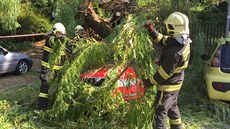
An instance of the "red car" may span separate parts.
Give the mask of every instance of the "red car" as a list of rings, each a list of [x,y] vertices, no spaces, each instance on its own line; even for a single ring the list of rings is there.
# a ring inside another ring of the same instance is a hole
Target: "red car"
[[[114,91],[114,94],[116,94],[119,92],[121,92],[123,96],[124,100],[130,100],[134,99],[139,98],[144,95],[144,86],[141,85],[141,81],[140,80],[136,75],[133,68],[132,67],[128,67],[126,71],[123,73],[119,79],[116,84],[117,86],[117,90]],[[99,71],[95,72],[87,72],[83,73],[80,75],[81,79],[90,83],[95,86],[100,86],[108,75],[109,70],[107,69],[100,69]],[[122,70],[118,70],[118,71],[120,74]]]

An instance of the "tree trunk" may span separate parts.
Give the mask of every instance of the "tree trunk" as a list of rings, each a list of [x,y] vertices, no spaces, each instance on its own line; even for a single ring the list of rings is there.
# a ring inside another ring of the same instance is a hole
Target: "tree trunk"
[[[99,16],[94,9],[93,6],[92,0],[84,0],[84,1],[80,9],[76,15],[75,18],[77,20],[82,18],[84,21],[84,27],[88,27],[95,32],[102,38],[106,38],[107,37],[111,34],[112,30],[113,26],[114,27],[121,22],[124,17],[128,14],[137,12],[139,10],[135,5],[135,4],[130,2],[130,0],[116,0],[108,2],[100,2],[99,7],[108,11],[110,11],[111,14],[110,21],[106,21]]]
[[[77,20],[81,18],[85,19],[84,20],[84,24],[88,27],[89,27],[97,33],[100,37],[105,38],[109,36],[112,30],[112,27],[109,22],[108,22],[103,19],[97,14],[93,8],[93,6],[92,2],[90,2],[86,0],[83,4],[81,8],[76,15],[75,18]]]

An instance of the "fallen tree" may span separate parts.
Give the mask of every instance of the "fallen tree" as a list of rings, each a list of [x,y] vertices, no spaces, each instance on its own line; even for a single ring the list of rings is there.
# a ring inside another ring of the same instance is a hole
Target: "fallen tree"
[[[112,32],[112,29],[120,23],[127,15],[137,11],[138,7],[133,3],[132,3],[128,0],[116,0],[107,2],[103,2],[103,0],[100,1],[99,4],[98,8],[101,8],[105,10],[103,11],[108,11],[110,14],[109,21],[105,20],[99,16],[94,9],[93,2],[91,1],[85,0],[80,7],[76,14],[75,19],[78,20],[83,19],[85,28],[87,28],[93,30],[93,32],[97,33],[101,38],[105,38],[109,36]]]
[[[100,17],[93,8],[94,3],[85,0],[75,15],[75,19],[79,18],[83,19],[84,26],[91,29],[103,39],[102,41],[97,41],[91,38],[86,39],[87,43],[84,40],[76,41],[77,46],[73,51],[73,60],[70,62],[66,61],[56,80],[50,82],[51,87],[56,87],[56,95],[52,109],[46,112],[45,119],[52,119],[53,121],[66,120],[66,119],[77,122],[77,125],[82,125],[78,128],[86,128],[90,126],[90,121],[94,123],[96,119],[105,125],[105,127],[119,127],[141,128],[146,127],[151,124],[153,115],[151,106],[154,99],[151,93],[148,92],[154,92],[153,89],[146,91],[147,93],[143,98],[135,100],[131,102],[124,101],[121,94],[119,94],[115,97],[111,96],[118,85],[114,85],[121,75],[116,71],[120,68],[125,68],[120,71],[124,71],[128,67],[132,65],[138,78],[141,79],[153,75],[157,66],[157,65],[153,63],[154,59],[157,58],[157,54],[154,50],[146,29],[143,26],[146,16],[144,12],[132,13],[132,12],[125,14],[120,23],[114,26],[110,23],[111,20],[107,21]],[[96,71],[109,64],[111,73],[105,80],[100,88],[93,87],[89,84],[82,82],[80,78],[80,73],[94,69]],[[61,56],[54,53],[51,57],[51,64],[55,64],[55,61]],[[133,124],[137,121],[142,121],[137,124]]]

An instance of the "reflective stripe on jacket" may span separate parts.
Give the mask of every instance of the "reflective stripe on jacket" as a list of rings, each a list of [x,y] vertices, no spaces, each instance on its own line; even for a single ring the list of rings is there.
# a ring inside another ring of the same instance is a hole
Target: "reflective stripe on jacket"
[[[64,62],[64,58],[61,62],[60,60],[60,64],[52,66],[49,63],[49,58],[50,54],[54,52],[54,48],[53,50],[55,43],[60,43],[61,48],[60,49],[60,55],[63,56],[65,55],[65,46],[64,44],[66,43],[62,43],[59,39],[55,39],[55,36],[53,35],[48,35],[48,36],[45,42],[44,51],[41,63],[41,68],[43,73],[46,73],[47,69],[50,68],[55,71],[58,70],[60,70],[62,68],[61,64],[62,66]]]
[[[181,44],[177,42],[174,38],[169,36],[165,36],[155,31],[153,31],[149,34],[154,38],[153,42],[162,46],[163,46],[162,53],[159,62],[159,67],[156,73],[151,77],[150,78],[151,83],[157,85],[158,90],[163,91],[175,91],[180,89],[182,85],[184,78],[184,70],[187,68],[190,56],[190,44]]]

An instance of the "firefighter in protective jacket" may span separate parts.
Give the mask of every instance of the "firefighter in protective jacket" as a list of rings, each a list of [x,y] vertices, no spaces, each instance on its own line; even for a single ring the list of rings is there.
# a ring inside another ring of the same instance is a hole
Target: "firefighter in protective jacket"
[[[84,28],[80,25],[77,25],[75,28],[75,33],[74,40],[78,41],[80,38],[87,38],[88,37],[86,32]]]
[[[41,63],[41,73],[40,77],[41,83],[40,91],[38,101],[38,109],[41,110],[47,110],[48,108],[48,92],[49,88],[48,81],[48,76],[47,74],[50,69],[54,74],[54,78],[56,77],[57,73],[62,67],[63,64],[65,60],[65,55],[64,48],[63,47],[66,41],[65,33],[66,31],[64,25],[61,23],[56,23],[50,32],[48,32],[47,37],[45,43],[43,55]],[[61,56],[61,59],[58,64],[52,65],[51,65],[49,60],[52,53],[54,53],[54,47],[55,45],[59,45],[58,50]]]
[[[153,38],[153,42],[163,46],[161,56],[159,62],[159,67],[154,75],[150,77],[145,81],[151,85],[157,85],[157,92],[154,104],[155,116],[155,125],[153,125],[153,128],[162,129],[166,129],[166,118],[169,117],[170,125],[172,129],[182,129],[182,124],[181,119],[179,111],[177,104],[178,94],[180,90],[184,80],[184,72],[188,65],[190,56],[190,43],[192,42],[189,36],[189,21],[186,15],[179,12],[175,12],[171,14],[165,21],[167,31],[170,36],[165,36],[158,32],[154,29],[154,25],[148,23],[144,24],[147,29],[148,27],[149,35]]]

